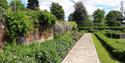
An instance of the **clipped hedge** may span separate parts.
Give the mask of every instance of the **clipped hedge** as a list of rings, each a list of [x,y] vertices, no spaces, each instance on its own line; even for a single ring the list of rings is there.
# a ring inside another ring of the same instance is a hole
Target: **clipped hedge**
[[[118,33],[105,33],[106,36],[110,38],[115,38],[119,39],[120,38],[120,34]]]
[[[123,62],[125,62],[125,43],[123,42],[118,41],[108,38],[102,33],[98,32],[99,33],[96,33],[97,38],[100,40],[104,47],[106,47],[106,48],[114,57]]]
[[[60,35],[62,36],[57,36],[59,37],[52,40],[41,43],[36,43],[26,46],[28,45],[17,45],[19,46],[11,45],[7,45],[4,50],[4,52],[0,54],[0,62],[3,63],[61,63],[61,62],[65,56],[71,48],[76,42],[76,36],[74,35],[77,35],[78,38],[80,38],[81,34],[79,36],[79,34],[74,34],[74,32],[72,33],[68,32],[64,34]]]

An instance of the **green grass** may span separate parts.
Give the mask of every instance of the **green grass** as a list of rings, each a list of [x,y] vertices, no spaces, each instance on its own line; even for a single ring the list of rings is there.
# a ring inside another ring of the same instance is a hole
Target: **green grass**
[[[93,33],[93,40],[98,54],[99,60],[100,58],[100,63],[121,63],[116,60],[112,59],[110,55],[106,49],[105,49],[101,43],[96,37]]]

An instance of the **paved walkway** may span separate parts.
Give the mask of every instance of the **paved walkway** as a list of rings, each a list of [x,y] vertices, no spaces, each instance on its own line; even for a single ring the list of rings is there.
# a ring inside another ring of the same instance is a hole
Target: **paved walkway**
[[[99,63],[99,60],[96,52],[95,47],[93,42],[91,33],[85,33],[77,43],[72,49],[66,57],[62,62],[63,63]]]

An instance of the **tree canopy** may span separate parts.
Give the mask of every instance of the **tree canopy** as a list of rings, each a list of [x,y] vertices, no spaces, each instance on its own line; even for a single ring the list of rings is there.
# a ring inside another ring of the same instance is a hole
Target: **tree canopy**
[[[75,22],[76,20],[76,22],[78,25],[79,26],[86,26],[88,20],[89,20],[87,12],[85,7],[81,1],[77,2],[76,2],[74,6],[75,10],[73,13],[74,14],[70,17],[74,17],[72,18]]]
[[[68,17],[68,21],[73,21],[73,13],[71,13]]]
[[[114,10],[110,11],[106,16],[107,24],[109,26],[120,26],[121,24],[120,16],[121,17],[122,16],[121,12]]]
[[[96,26],[100,26],[104,25],[105,19],[105,11],[100,9],[98,9],[94,11],[93,15],[94,21],[94,25]]]
[[[24,5],[22,4],[20,0],[12,0],[10,4],[10,8],[11,7],[13,11],[20,11],[25,9]]]
[[[39,1],[37,0],[28,0],[27,8],[34,10],[39,7]]]
[[[63,6],[61,6],[57,3],[52,2],[50,9],[52,14],[56,16],[58,20],[64,20],[64,11],[62,7]]]

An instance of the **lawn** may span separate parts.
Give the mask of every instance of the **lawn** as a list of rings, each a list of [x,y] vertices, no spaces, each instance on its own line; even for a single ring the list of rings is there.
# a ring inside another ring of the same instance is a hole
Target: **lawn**
[[[101,63],[121,63],[119,62],[118,61],[113,59],[105,48],[104,46],[103,48],[103,46],[99,40],[98,40],[94,34],[93,35],[93,39],[97,52],[99,58]]]

